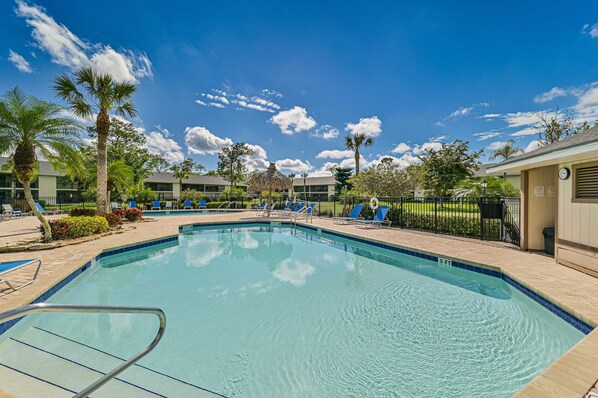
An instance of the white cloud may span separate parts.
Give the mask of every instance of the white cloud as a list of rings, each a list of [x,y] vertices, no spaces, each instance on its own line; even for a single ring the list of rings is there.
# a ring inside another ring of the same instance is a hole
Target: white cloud
[[[493,151],[496,150],[503,148],[504,146],[508,144],[508,141],[495,141],[497,142],[493,142],[486,147],[485,149]]]
[[[479,133],[472,134],[476,137],[478,137],[477,141],[482,141],[499,136],[502,134],[498,132],[481,132]]]
[[[516,137],[523,136],[534,135],[539,134],[539,131],[534,127],[528,127],[521,130],[519,130],[509,135]]]
[[[260,96],[255,95],[250,97],[242,94],[213,88],[211,91],[216,94],[206,93],[200,93],[201,96],[210,100],[211,101],[195,100],[197,104],[208,107],[225,108],[231,104],[236,105],[238,110],[249,109],[272,113],[277,112],[281,106],[273,102],[270,98],[278,97],[282,97],[282,95],[272,90],[264,89],[260,91]]]
[[[399,154],[403,154],[411,150],[411,148],[407,143],[403,142],[402,142],[396,146],[391,152],[394,153]]]
[[[316,125],[316,121],[311,117],[307,115],[306,109],[298,106],[296,106],[291,109],[280,112],[270,119],[270,123],[278,125],[282,133],[289,135],[309,130]]]
[[[162,155],[169,163],[178,163],[184,161],[184,155],[179,144],[174,140],[168,137],[169,133],[167,129],[159,129],[159,131],[153,131],[146,135],[146,148],[153,154]]]
[[[373,116],[369,118],[360,118],[358,123],[347,123],[345,130],[350,131],[354,135],[357,133],[363,133],[367,136],[371,137],[375,137],[379,136],[382,131],[381,127],[382,123],[380,119],[376,116]]]
[[[439,135],[441,136],[431,137],[429,140],[429,142],[440,142],[444,141],[449,137],[446,135]]]
[[[342,168],[355,168],[355,159],[353,155],[352,157],[345,159],[340,162],[338,166]],[[360,157],[360,169],[362,169],[368,166],[369,164],[365,158],[361,154]]]
[[[528,126],[537,124],[540,120],[538,116],[537,112],[516,112],[514,113],[508,113],[502,116],[507,123],[509,127],[517,127]]]
[[[539,148],[540,146],[541,148],[541,142],[538,140],[533,140],[528,144],[524,150],[526,153]]]
[[[575,111],[576,121],[581,122],[588,121],[586,122],[592,123],[598,119],[598,86],[596,83],[592,83],[588,88],[579,95],[579,99],[577,104],[573,106],[573,110]]]
[[[325,162],[320,168],[309,173],[310,178],[311,177],[316,177],[331,176],[332,174],[330,170],[332,168],[340,167],[339,166],[339,164],[335,162]]]
[[[490,104],[485,102],[480,102],[482,103],[477,103],[467,107],[462,106],[457,109],[444,118],[444,120],[450,119],[454,119],[462,117],[467,116],[475,109],[479,107],[486,107],[490,106]],[[445,125],[441,122],[437,122],[438,125],[443,126]]]
[[[489,120],[493,120],[497,118],[501,117],[501,114],[493,113],[488,113],[490,114],[485,114],[481,116],[478,117],[480,118]]]
[[[313,166],[309,162],[305,162],[299,159],[285,159],[276,161],[276,165],[278,169],[282,169],[291,171],[296,173],[300,173],[309,171],[313,169]]]
[[[393,164],[401,168],[405,168],[409,166],[414,165],[421,163],[421,158],[414,156],[410,153],[406,153],[400,157],[396,157],[388,155],[382,155],[377,158],[369,163],[369,167],[374,167],[380,164],[383,159],[391,159]]]
[[[216,154],[222,150],[225,147],[231,146],[234,142],[229,138],[220,138],[210,132],[207,128],[199,126],[187,127],[185,130],[185,142],[190,153],[203,155],[206,154]]]
[[[339,134],[339,130],[330,125],[325,124],[319,127],[315,132],[310,134],[310,136],[326,139],[326,140],[331,139],[337,138]]]
[[[582,32],[589,34],[591,38],[595,39],[598,38],[598,23],[596,23],[592,25],[586,24],[582,27]]]
[[[100,73],[108,73],[117,80],[124,81],[135,81],[139,78],[152,77],[152,65],[148,57],[143,53],[137,53],[130,50],[115,51],[109,45],[88,43],[73,34],[65,25],[59,24],[39,6],[27,4],[21,0],[17,0],[16,15],[25,19],[27,24],[32,28],[32,36],[37,47],[46,52],[50,55],[54,63],[74,69],[82,67],[90,67]]]
[[[11,61],[18,70],[25,73],[31,73],[32,69],[28,61],[22,56],[11,49],[9,49],[9,61]]]
[[[324,150],[317,154],[315,158],[327,159],[325,158],[334,159],[341,159],[350,157],[354,155],[353,151],[349,150]]]
[[[539,103],[545,103],[551,101],[556,98],[565,96],[569,95],[569,91],[565,89],[557,87],[553,87],[552,89],[548,91],[541,94],[536,95],[534,98],[534,102]]]
[[[267,160],[267,153],[264,148],[258,145],[246,144],[253,152],[253,154],[245,157],[247,160],[247,167],[250,171],[266,169],[269,165],[269,162]]]
[[[426,153],[427,151],[432,150],[439,151],[442,147],[442,143],[440,142],[428,142],[421,145],[418,145],[414,146],[413,150],[413,154],[417,155],[421,155]]]

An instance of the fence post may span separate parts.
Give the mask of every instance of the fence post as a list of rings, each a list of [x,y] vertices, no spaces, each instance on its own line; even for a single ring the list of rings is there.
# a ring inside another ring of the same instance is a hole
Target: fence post
[[[503,197],[500,200],[501,207],[500,205],[501,210],[500,225],[500,238],[499,236],[500,241],[504,241],[505,239],[505,222],[504,224],[506,209],[506,203]]]
[[[403,198],[401,195],[400,200],[399,217],[399,226],[400,228],[404,228],[403,219]]]
[[[438,223],[437,210],[439,197],[437,195],[434,199],[434,216],[435,232],[437,235],[438,231]]]
[[[336,196],[334,196],[332,197],[333,201],[333,217],[336,217]]]
[[[484,198],[480,197],[478,200],[480,204],[479,206],[480,210],[479,216],[480,218],[480,240],[484,240],[484,218],[483,216],[485,203]]]

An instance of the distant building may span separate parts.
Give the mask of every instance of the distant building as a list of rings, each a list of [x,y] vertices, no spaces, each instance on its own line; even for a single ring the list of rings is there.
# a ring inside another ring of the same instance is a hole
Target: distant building
[[[291,195],[301,198],[306,196],[311,199],[315,199],[328,200],[328,198],[335,195],[335,180],[333,176],[324,176],[322,177],[305,177],[305,181],[303,177],[297,177],[293,179],[293,191],[288,193]]]

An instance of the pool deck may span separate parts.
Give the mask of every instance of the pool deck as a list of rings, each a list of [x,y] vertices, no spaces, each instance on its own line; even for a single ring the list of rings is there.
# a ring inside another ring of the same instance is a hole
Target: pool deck
[[[313,226],[332,230],[359,237],[411,248],[441,256],[496,268],[531,290],[593,326],[598,326],[598,279],[555,263],[552,258],[539,254],[523,252],[514,247],[487,243],[479,241],[398,229],[359,229],[351,225],[336,225],[329,219],[314,218]],[[39,258],[43,261],[43,267],[36,283],[14,293],[0,292],[0,312],[29,303],[93,258],[103,250],[178,234],[179,225],[235,221],[253,221],[266,219],[254,217],[254,213],[240,213],[201,215],[182,215],[174,217],[161,217],[155,221],[135,224],[136,228],[117,235],[111,235],[97,240],[50,250],[15,253],[0,253],[0,261]],[[592,332],[516,394],[517,397],[582,397],[598,382],[598,328]],[[0,247],[9,242],[35,237],[39,223],[33,216],[0,223]],[[10,280],[19,283],[31,277],[34,267],[26,267],[9,274]],[[273,219],[270,221],[284,221],[284,219]]]

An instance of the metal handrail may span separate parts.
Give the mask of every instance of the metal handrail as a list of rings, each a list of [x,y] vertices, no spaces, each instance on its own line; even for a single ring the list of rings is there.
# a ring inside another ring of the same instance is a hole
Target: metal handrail
[[[77,394],[74,398],[82,398],[87,396],[98,389],[121,373],[150,352],[155,348],[163,336],[166,326],[166,318],[165,314],[161,309],[152,307],[105,306],[91,305],[53,304],[47,303],[37,303],[13,309],[0,314],[0,324],[35,312],[52,313],[62,312],[75,313],[134,313],[151,314],[156,315],[159,319],[159,329],[153,341],[144,349],[112,370]]]

